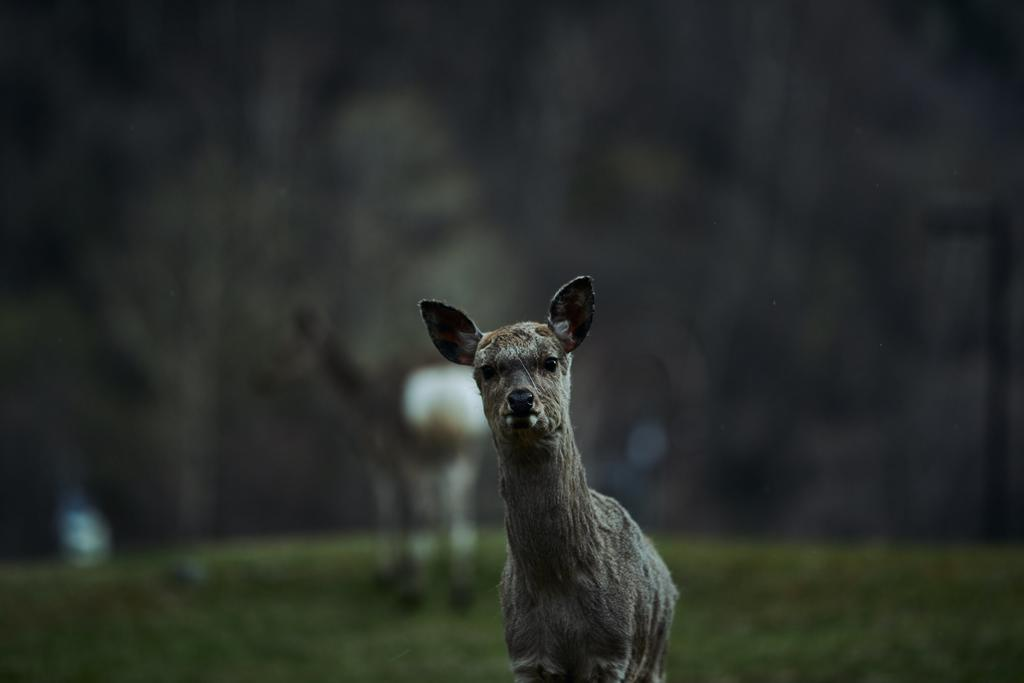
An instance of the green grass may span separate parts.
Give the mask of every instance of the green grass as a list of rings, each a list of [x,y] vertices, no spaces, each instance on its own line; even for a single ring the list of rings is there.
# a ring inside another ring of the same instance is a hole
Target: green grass
[[[504,551],[500,534],[489,534],[482,541],[476,604],[464,615],[449,611],[440,571],[421,610],[405,613],[391,595],[376,589],[371,579],[373,544],[365,537],[244,543],[125,556],[100,568],[78,569],[52,564],[0,565],[0,681],[188,682],[447,681],[509,680],[496,588]],[[842,546],[711,542],[661,538],[658,544],[682,590],[670,653],[669,678],[673,681],[873,681],[1024,681],[1024,548]],[[208,578],[191,587],[169,580],[169,568],[185,554],[202,560]]]

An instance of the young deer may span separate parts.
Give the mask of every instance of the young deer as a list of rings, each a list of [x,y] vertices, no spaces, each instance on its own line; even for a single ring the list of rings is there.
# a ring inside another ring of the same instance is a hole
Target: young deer
[[[472,568],[476,537],[472,506],[482,440],[487,428],[471,376],[463,369],[435,364],[396,370],[392,376],[371,378],[355,366],[343,349],[339,335],[320,314],[307,308],[295,311],[293,336],[276,354],[270,369],[259,378],[264,387],[278,385],[290,378],[314,372],[323,373],[336,393],[350,434],[358,438],[360,453],[369,473],[376,506],[378,530],[378,576],[383,582],[397,582],[403,601],[411,605],[421,600],[425,578],[425,563],[434,552],[434,528],[440,521],[447,530],[451,578],[451,600],[456,607],[465,607],[472,598]]]
[[[615,500],[589,489],[570,423],[570,355],[585,338],[593,320],[594,298],[590,277],[578,277],[561,288],[551,302],[548,323],[520,322],[483,334],[464,313],[438,301],[421,301],[421,312],[434,345],[448,361],[472,366],[498,454],[500,491],[506,505],[507,558],[501,582],[501,601],[511,666],[517,681],[663,681],[665,655],[677,592],[664,562],[626,511]]]

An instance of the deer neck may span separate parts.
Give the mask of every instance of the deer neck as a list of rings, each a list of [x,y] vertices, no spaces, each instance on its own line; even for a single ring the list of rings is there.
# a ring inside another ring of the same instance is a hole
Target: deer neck
[[[342,350],[342,346],[336,334],[332,332],[322,340],[317,348],[320,356],[320,362],[324,372],[334,388],[342,397],[349,400],[364,389],[365,380],[355,365]]]
[[[551,440],[531,445],[498,443],[499,459],[499,486],[506,508],[505,521],[510,557],[529,584],[561,584],[594,564],[598,549],[595,514],[581,458],[570,426],[567,422]]]

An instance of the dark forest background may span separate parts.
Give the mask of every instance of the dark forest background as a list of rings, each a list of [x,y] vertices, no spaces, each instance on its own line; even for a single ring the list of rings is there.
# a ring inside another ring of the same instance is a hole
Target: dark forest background
[[[1012,1],[534,2],[423,3],[388,0],[380,2],[6,2],[0,10],[0,557],[53,551],[54,515],[70,492],[85,492],[109,519],[117,546],[236,535],[360,528],[372,523],[358,436],[327,381],[310,374],[269,393],[252,381],[286,336],[296,306],[325,310],[357,365],[381,383],[412,363],[436,360],[414,305],[426,296],[463,306],[485,329],[519,318],[542,319],[554,289],[580,272],[596,277],[596,325],[574,364],[574,415],[592,486],[616,494],[649,528],[701,534],[946,539],[1024,536],[1024,457],[1022,218],[1024,214],[1024,5]],[[489,453],[478,496],[484,521],[498,524],[501,508]]]

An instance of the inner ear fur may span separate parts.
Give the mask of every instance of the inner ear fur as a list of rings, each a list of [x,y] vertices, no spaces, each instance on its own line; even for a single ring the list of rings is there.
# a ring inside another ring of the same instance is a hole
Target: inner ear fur
[[[472,365],[477,347],[482,337],[482,333],[468,316],[460,310],[439,301],[425,300],[418,304],[430,337],[435,346],[442,355],[451,362],[464,365]]]
[[[592,277],[588,276],[580,276],[562,286],[551,301],[548,322],[549,326],[561,342],[566,353],[571,352],[580,345],[587,335],[592,323],[595,305]]]

